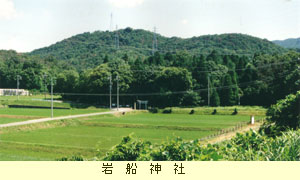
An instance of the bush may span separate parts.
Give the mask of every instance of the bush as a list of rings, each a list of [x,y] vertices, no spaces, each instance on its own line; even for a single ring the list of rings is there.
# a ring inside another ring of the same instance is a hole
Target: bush
[[[287,129],[291,128],[292,129],[298,129],[300,126],[300,91],[299,91],[294,95],[295,94],[288,95],[285,99],[281,100],[278,101],[276,105],[273,105],[268,109],[267,114],[267,120],[270,122],[275,123],[275,125],[281,128]]]
[[[143,153],[146,153],[148,148],[150,148],[151,143],[150,142],[146,142],[132,138],[132,136],[128,136],[123,138],[120,144],[114,147],[113,151],[107,153],[105,158],[104,159],[104,160],[113,161],[133,161],[137,160],[138,157],[142,156]]]
[[[233,115],[237,115],[238,113],[237,108],[235,108],[233,113],[231,114]]]
[[[192,109],[190,113],[188,114],[194,114],[196,112]]]
[[[162,112],[165,114],[171,114],[172,113],[172,109],[167,109]]]
[[[217,110],[215,108],[214,111],[212,113],[213,115],[217,114]]]
[[[152,108],[148,110],[149,112],[154,113],[158,113],[158,108]]]
[[[79,156],[74,156],[70,157],[63,157],[59,159],[56,160],[58,161],[84,161],[83,157]]]
[[[230,140],[221,143],[204,145],[198,140],[190,141],[184,141],[180,138],[176,138],[173,140],[160,144],[152,144],[149,142],[145,142],[141,140],[133,139],[129,137],[125,137],[120,144],[115,147],[112,151],[107,154],[104,160],[113,161],[133,161],[137,160],[141,161],[179,161],[194,160],[209,161],[213,160],[215,161],[219,160],[240,161],[300,161],[300,131],[292,131],[284,132],[280,137],[273,138],[268,137],[261,133],[252,130],[243,134],[238,134]]]

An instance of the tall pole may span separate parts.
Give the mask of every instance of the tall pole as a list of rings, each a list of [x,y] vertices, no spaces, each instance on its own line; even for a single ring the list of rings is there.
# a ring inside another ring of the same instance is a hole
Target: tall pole
[[[53,118],[53,77],[51,77],[51,118]]]
[[[113,13],[111,13],[110,22],[110,32],[114,31],[113,30]]]
[[[210,105],[210,79],[208,74],[208,108]]]
[[[117,74],[117,111],[119,111],[119,77]]]
[[[19,88],[20,82],[18,81],[22,80],[22,77],[19,75],[17,75],[17,96],[19,101]]]
[[[47,74],[45,72],[43,76],[44,80],[44,91],[45,101],[46,99],[46,93],[47,85],[46,80]]]
[[[110,111],[112,108],[112,78],[111,74],[109,78],[110,82]]]

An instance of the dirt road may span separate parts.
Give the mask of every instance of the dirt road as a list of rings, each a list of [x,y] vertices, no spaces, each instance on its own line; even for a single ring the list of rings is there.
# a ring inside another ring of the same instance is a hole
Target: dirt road
[[[249,129],[257,130],[259,129],[262,124],[263,123],[256,123],[253,125],[249,125],[240,129],[239,130],[224,134],[208,140],[207,143],[208,145],[208,143],[212,144],[227,140],[228,140],[235,136],[237,132],[238,133],[242,133],[251,130]]]
[[[78,118],[85,117],[96,116],[101,115],[112,114],[126,112],[132,111],[132,109],[124,108],[120,109],[119,110],[119,111],[102,112],[98,113],[84,114],[77,115],[65,116],[52,118],[48,118],[38,119],[30,120],[19,122],[10,123],[6,124],[0,124],[0,128],[16,126],[18,126],[30,124],[39,123],[43,122],[52,121],[68,119]]]

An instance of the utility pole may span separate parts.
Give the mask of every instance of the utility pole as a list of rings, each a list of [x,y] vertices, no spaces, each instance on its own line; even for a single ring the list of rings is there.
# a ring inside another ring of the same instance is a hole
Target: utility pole
[[[210,79],[208,74],[208,108],[210,105]]]
[[[119,78],[118,74],[116,78],[117,80],[117,111],[119,111]]]
[[[53,87],[55,82],[54,81],[53,77],[51,77],[51,118],[53,118]]]
[[[110,86],[110,111],[112,108],[112,75],[110,75],[109,79],[110,83],[109,88]]]
[[[44,80],[44,91],[45,101],[46,99],[46,93],[47,85],[46,81],[47,75],[45,72],[43,76]]]
[[[17,75],[17,96],[19,101],[19,88],[20,82],[18,81],[22,80],[22,77],[19,75]]]

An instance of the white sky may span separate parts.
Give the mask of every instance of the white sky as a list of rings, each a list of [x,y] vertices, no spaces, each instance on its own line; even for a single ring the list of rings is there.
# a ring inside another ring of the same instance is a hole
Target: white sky
[[[168,37],[175,36],[184,38],[209,34],[236,33],[241,33],[272,40],[300,37],[300,0],[0,0],[0,49],[13,49],[19,52],[26,52],[49,45],[74,35],[85,32],[92,32],[98,30],[104,31],[109,29],[110,25],[110,14],[113,13],[114,28],[117,23],[119,28],[131,27],[144,29],[152,31],[155,25],[158,33]]]

